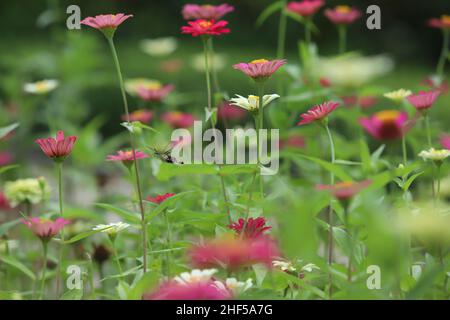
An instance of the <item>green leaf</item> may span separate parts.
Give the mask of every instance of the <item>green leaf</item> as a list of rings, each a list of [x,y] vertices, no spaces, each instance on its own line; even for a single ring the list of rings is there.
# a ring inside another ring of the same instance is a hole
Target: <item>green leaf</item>
[[[0,128],[0,139],[4,138],[7,135],[19,126],[19,123],[15,123],[10,125],[9,125],[5,127]]]
[[[19,261],[16,259],[10,256],[0,256],[0,260],[9,265],[17,269],[23,273],[27,276],[32,280],[36,280],[36,276],[35,275],[32,271]]]
[[[256,26],[261,26],[271,15],[284,8],[284,1],[278,1],[270,5],[266,8],[263,11],[259,16],[256,21]]]
[[[1,237],[6,234],[9,230],[10,229],[16,225],[20,222],[20,219],[15,219],[17,220],[14,220],[4,223],[0,225],[0,237]]]
[[[406,182],[404,183],[403,188],[405,190],[409,190],[409,189],[411,185],[415,180],[416,179],[424,173],[424,171],[422,171],[415,174],[408,178]]]
[[[342,168],[336,165],[318,158],[302,155],[298,155],[301,157],[316,163],[318,164],[328,171],[332,173],[337,177],[343,181],[353,181],[352,177],[345,172]]]
[[[143,294],[157,285],[159,281],[159,277],[158,273],[154,272],[148,272],[142,276],[142,271],[141,271],[136,277],[137,281],[129,288],[127,296],[127,300],[141,300]]]
[[[146,222],[149,222],[163,211],[183,197],[187,194],[192,193],[194,193],[194,191],[188,191],[180,193],[166,199],[150,212],[150,214],[147,214],[145,218]]]
[[[83,290],[77,289],[74,289],[67,291],[61,296],[60,300],[81,300],[83,296]]]
[[[253,173],[256,168],[256,165],[226,165],[204,164],[187,164],[179,165],[162,162],[159,166],[154,166],[154,174],[158,180],[162,181],[166,181],[173,177],[194,174],[199,174],[212,175],[214,174],[231,175],[243,173]]]
[[[110,228],[106,227],[105,228],[97,230],[91,230],[84,232],[80,233],[77,235],[68,240],[63,242],[65,244],[69,244],[77,242],[83,239],[91,236],[98,233],[108,229]]]
[[[123,218],[125,220],[134,223],[140,224],[140,215],[136,213],[105,203],[96,203],[95,205],[106,210],[111,211]]]
[[[9,166],[4,166],[0,168],[0,174],[2,174],[10,170],[20,167],[19,165],[7,165]]]
[[[372,169],[371,157],[369,148],[365,140],[364,139],[360,139],[359,143],[360,145],[360,155],[363,171],[366,173],[370,172]]]

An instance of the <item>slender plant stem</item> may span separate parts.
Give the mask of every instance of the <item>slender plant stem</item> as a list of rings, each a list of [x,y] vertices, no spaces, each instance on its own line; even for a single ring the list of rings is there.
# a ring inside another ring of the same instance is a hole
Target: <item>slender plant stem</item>
[[[172,259],[171,254],[172,244],[172,240],[170,223],[168,215],[167,208],[163,213],[165,219],[166,229],[166,243],[168,251],[166,257],[167,272],[167,276],[170,277],[171,273],[170,266]]]
[[[45,281],[47,266],[47,250],[48,244],[46,241],[42,241],[43,251],[43,267],[41,279],[41,283],[39,299],[42,300],[44,296],[45,285]]]
[[[440,178],[441,172],[441,164],[437,164],[436,177],[437,182],[436,197],[436,203],[438,203],[440,198],[441,180],[441,176]]]
[[[147,225],[145,219],[145,212],[142,198],[142,194],[140,181],[139,168],[138,162],[136,158],[136,151],[134,138],[132,133],[129,132],[132,150],[134,161],[135,176],[138,198],[141,216],[142,237],[143,255],[143,272],[146,273],[147,271]],[[115,46],[113,40],[112,36],[107,38],[108,42],[111,50],[119,81],[120,88],[123,101],[126,118],[129,123],[130,119],[128,104],[120,64]]]
[[[407,164],[407,152],[406,143],[406,139],[405,135],[403,135],[402,140],[402,146],[403,162],[404,166],[408,165]]]
[[[438,63],[436,71],[441,80],[444,74],[445,65],[448,55],[449,50],[450,32],[449,30],[444,29],[443,32],[443,45],[440,57]]]
[[[264,127],[264,110],[263,105],[264,89],[264,85],[265,84],[262,83],[258,84],[258,93],[259,97],[258,102],[259,102],[258,113],[258,126],[256,134],[257,134],[257,149],[258,169],[261,173],[262,160],[261,162],[262,146],[260,136],[260,132]],[[260,191],[261,203],[264,203],[264,185],[263,176],[259,173],[259,187]]]
[[[123,271],[119,258],[116,246],[115,237],[109,237],[113,250],[114,258],[116,262],[119,273],[120,274],[122,275],[123,273]]]
[[[329,227],[328,240],[328,264],[330,269],[332,265],[333,261],[334,248],[333,231],[333,211],[331,201],[329,207],[327,218]],[[335,162],[335,150],[334,143],[331,132],[328,125],[327,123],[325,126],[330,146],[331,159],[331,163],[334,164]],[[329,272],[329,298],[332,299],[333,287],[333,282],[331,269]],[[334,183],[334,174],[330,172],[330,184],[333,185]]]
[[[311,23],[312,23],[310,18],[306,18],[304,26],[305,36],[305,42],[306,42],[308,46],[308,51],[311,41]]]
[[[284,58],[285,54],[285,44],[286,38],[287,20],[287,16],[284,9],[286,6],[286,0],[284,0],[283,3],[283,9],[281,10],[279,23],[278,30],[278,39],[277,54],[277,58],[280,59]]]
[[[63,228],[60,232],[61,241],[58,252],[59,256],[58,258],[58,262],[56,280],[56,294],[59,298],[61,291],[61,272],[63,259],[64,249],[63,251],[64,243],[64,232]],[[63,162],[57,162],[58,178],[58,187],[59,205],[60,217],[63,218],[63,177]]]
[[[432,143],[431,134],[429,116],[427,112],[424,116],[426,130],[428,146],[430,148],[432,147]],[[432,169],[432,193],[433,199],[436,199],[435,180],[435,171],[433,166]]]
[[[340,25],[338,26],[339,40],[339,54],[342,54],[346,52],[347,32],[347,27],[344,25]]]
[[[220,85],[218,77],[217,70],[214,64],[215,54],[213,42],[213,41],[212,37],[209,41],[209,54],[211,63],[210,64],[211,70],[212,80],[214,87],[214,91],[216,92],[220,92]]]
[[[352,269],[353,251],[353,247],[351,231],[350,229],[349,216],[348,208],[346,207],[344,211],[345,219],[345,226],[347,231],[349,250],[350,250],[348,258],[347,271],[347,281],[350,282],[352,281]]]

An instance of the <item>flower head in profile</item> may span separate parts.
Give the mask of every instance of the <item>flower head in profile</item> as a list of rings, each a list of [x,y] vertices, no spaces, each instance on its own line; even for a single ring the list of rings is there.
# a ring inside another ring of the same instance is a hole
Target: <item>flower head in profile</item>
[[[256,81],[265,81],[271,76],[282,66],[286,64],[286,60],[282,59],[271,60],[271,61],[264,59],[259,59],[251,61],[250,63],[241,63],[233,65],[233,69],[239,70]]]
[[[147,53],[151,56],[158,57],[166,56],[172,54],[176,50],[178,45],[176,38],[172,37],[165,37],[163,38],[149,39],[145,39],[141,41],[140,46],[143,52]]]
[[[24,92],[31,94],[39,95],[46,94],[52,91],[57,88],[59,84],[58,80],[53,79],[49,79],[47,80],[43,80],[31,83],[25,83],[23,88]]]
[[[131,226],[128,224],[120,221],[118,222],[106,224],[100,224],[95,226],[92,230],[99,231],[103,233],[105,233],[112,237],[114,237],[120,232]]]
[[[428,26],[435,28],[443,29],[446,30],[450,30],[450,15],[443,15],[439,18],[433,18],[428,20]]]
[[[21,222],[27,226],[33,233],[43,241],[48,241],[60,232],[64,227],[71,222],[62,218],[58,218],[54,221],[48,219],[33,217],[34,218],[21,219]]]
[[[158,82],[154,82],[154,83],[142,85],[138,87],[137,92],[138,97],[145,101],[151,102],[155,102],[163,100],[169,93],[173,91],[174,87],[174,86],[170,84],[164,85]]]
[[[408,121],[408,117],[406,113],[395,110],[385,110],[376,113],[369,117],[364,117],[359,120],[359,122],[368,133],[376,139],[382,141],[399,139],[414,125],[414,121]]]
[[[186,284],[171,280],[165,282],[161,285],[153,292],[145,293],[142,298],[144,300],[224,300],[233,298],[227,290],[223,290],[216,285],[212,280],[208,281],[190,282]]]
[[[186,128],[191,127],[196,119],[195,116],[189,113],[184,113],[177,111],[168,111],[170,112],[166,112],[161,115],[161,120],[169,125],[174,128]]]
[[[58,162],[64,161],[69,154],[70,154],[77,139],[77,136],[71,136],[65,137],[63,131],[58,131],[55,138],[51,137],[47,138],[40,138],[35,141],[40,147],[45,154],[50,158]]]
[[[146,158],[150,157],[149,156],[143,152],[136,150],[133,154],[133,150],[129,150],[125,151],[120,150],[114,155],[108,155],[106,160],[109,161],[119,161],[123,163],[126,167],[130,167],[134,162],[136,159],[138,160]]]
[[[186,20],[204,19],[209,20],[214,19],[216,20],[221,18],[228,13],[234,11],[234,7],[225,3],[217,6],[205,4],[205,5],[187,4],[183,6],[182,13],[183,18]]]
[[[356,182],[350,181],[340,182],[333,185],[316,185],[317,190],[324,190],[328,191],[337,199],[341,201],[345,201],[352,198],[359,192],[371,184],[373,182],[370,180],[363,180],[365,181]]]
[[[333,9],[329,9],[325,10],[325,16],[333,23],[339,25],[347,25],[352,23],[361,17],[361,11],[355,8],[350,7],[345,5],[339,5],[341,6],[337,6]]]
[[[424,161],[429,160],[433,161],[437,164],[442,164],[442,163],[446,158],[450,156],[450,150],[446,149],[437,150],[433,148],[428,149],[430,150],[424,150],[419,153],[418,156],[422,158]]]
[[[325,102],[319,105],[314,106],[305,113],[301,114],[301,115],[302,120],[296,125],[299,126],[310,123],[315,122],[323,122],[331,112],[335,110],[339,105],[339,103],[330,101],[331,102]]]
[[[117,27],[130,17],[133,17],[133,15],[126,15],[122,13],[114,14],[98,15],[94,17],[87,17],[80,22],[83,24],[99,30],[108,38],[113,36]]]
[[[148,196],[147,199],[148,201],[156,204],[160,204],[161,203],[165,200],[175,195],[175,193],[166,193],[161,195],[157,195],[154,197]]]
[[[397,103],[399,103],[403,101],[408,97],[412,95],[412,93],[410,90],[400,89],[395,91],[394,91],[383,94],[383,96]]]
[[[259,96],[251,95],[246,98],[242,96],[236,94],[237,98],[233,98],[230,100],[231,104],[231,105],[240,107],[251,112],[255,112],[259,110],[260,100]],[[269,104],[274,100],[280,97],[279,95],[275,94],[272,94],[268,95],[264,95],[263,97],[262,106],[263,108]]]
[[[134,122],[138,121],[142,123],[146,123],[150,122],[153,117],[153,112],[149,110],[142,109],[131,112],[129,115],[129,120],[130,122]],[[128,120],[126,115],[122,115],[122,120],[126,121]]]
[[[296,270],[296,269],[290,261],[277,260],[273,260],[272,263],[273,267],[280,269],[281,271],[288,272],[295,272]]]
[[[448,150],[450,150],[450,135],[448,134],[445,134],[441,135],[440,140],[440,144],[441,142],[442,147]]]
[[[162,84],[158,81],[153,79],[141,78],[129,78],[131,79],[126,79],[124,82],[126,92],[132,96],[138,96],[138,92],[139,88],[143,87],[150,88],[158,88],[162,87]]]
[[[231,29],[227,28],[228,22],[223,20],[217,21],[217,22],[213,19],[209,20],[203,19],[199,19],[194,21],[188,21],[188,26],[182,26],[181,30],[183,34],[190,34],[194,37],[201,36],[217,36],[230,33]]]
[[[259,217],[255,218],[249,218],[246,220],[241,218],[236,222],[231,223],[228,227],[233,230],[238,234],[236,235],[242,235],[246,238],[257,238],[264,235],[265,232],[271,229],[271,227],[266,225],[266,219],[263,217]]]
[[[293,1],[288,3],[286,9],[287,7],[287,10],[303,17],[308,17],[313,15],[317,13],[320,8],[324,5],[324,1],[322,0],[304,0],[300,1]]]
[[[418,93],[408,96],[407,99],[417,110],[422,112],[432,107],[436,100],[439,96],[440,95],[440,91],[422,91]]]
[[[20,179],[13,181],[9,181],[5,183],[4,193],[9,202],[12,207],[16,207],[21,204],[27,203],[32,204],[36,204],[40,203],[48,198],[50,194],[50,188],[47,182],[42,176],[41,178],[36,178]]]

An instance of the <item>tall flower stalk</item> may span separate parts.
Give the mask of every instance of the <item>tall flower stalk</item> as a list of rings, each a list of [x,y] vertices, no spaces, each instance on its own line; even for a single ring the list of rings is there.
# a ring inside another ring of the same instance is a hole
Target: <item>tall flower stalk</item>
[[[445,63],[448,57],[449,52],[450,36],[450,29],[443,29],[443,45],[440,57],[436,68],[436,72],[438,76],[442,79],[444,75],[444,73]]]
[[[287,16],[285,10],[287,0],[283,0],[283,3],[282,8],[280,11],[280,16],[278,28],[278,35],[277,54],[277,58],[279,59],[283,59],[285,55],[286,30],[287,28]]]
[[[39,295],[39,299],[42,300],[44,296],[45,288],[45,281],[47,268],[48,254],[48,241],[44,241],[43,239],[42,243],[43,251],[43,263],[41,279],[40,291]]]

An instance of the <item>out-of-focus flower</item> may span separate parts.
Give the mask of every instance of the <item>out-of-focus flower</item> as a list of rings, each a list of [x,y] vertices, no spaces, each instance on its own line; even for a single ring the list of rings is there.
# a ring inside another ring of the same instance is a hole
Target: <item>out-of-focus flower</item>
[[[126,15],[122,13],[117,14],[98,15],[94,17],[87,17],[80,22],[83,24],[99,30],[107,37],[112,37],[117,27],[130,17],[133,17],[133,15]]]
[[[162,284],[158,289],[153,292],[144,294],[142,298],[145,300],[223,300],[232,298],[231,294],[227,290],[223,290],[217,287],[217,285],[211,280],[206,282],[202,281],[198,282],[193,282],[185,284],[181,284],[175,281],[168,281]]]
[[[443,15],[439,18],[433,18],[428,20],[428,25],[431,27],[442,29],[450,29],[450,15]]]
[[[286,8],[289,11],[299,15],[303,17],[308,17],[313,15],[317,13],[320,8],[324,5],[324,1],[322,0],[303,0],[298,2],[294,1],[288,3]]]
[[[171,112],[166,112],[161,115],[161,120],[170,125],[171,127],[176,128],[186,128],[191,127],[196,119],[194,115],[188,113],[184,113],[177,111],[169,111]]]
[[[242,96],[236,94],[237,98],[232,98],[230,101],[232,106],[233,105],[242,108],[251,112],[254,112],[259,110],[259,97],[254,95],[251,95],[246,98]],[[263,97],[263,101],[262,106],[263,108],[269,104],[274,100],[280,97],[279,95],[275,94],[271,94],[269,95],[264,95]]]
[[[140,86],[137,90],[137,94],[141,100],[154,102],[163,100],[169,93],[173,91],[174,87],[172,84],[163,85],[158,82],[153,82],[155,83]]]
[[[297,269],[293,266],[292,262],[288,261],[277,260],[273,260],[272,263],[273,267],[280,269],[281,271],[288,272],[295,272],[296,270]]]
[[[175,193],[166,193],[162,195],[157,195],[154,197],[149,196],[147,197],[147,201],[157,204],[159,204],[163,202],[165,200],[175,195]]]
[[[337,199],[341,201],[346,201],[354,197],[358,193],[365,188],[373,182],[370,180],[363,180],[365,181],[355,182],[348,181],[336,183],[335,185],[322,185],[320,184],[316,186],[317,190],[324,190],[328,191]]]
[[[316,265],[312,263],[309,263],[305,265],[301,268],[301,271],[308,272],[313,272],[315,270],[321,270],[319,269],[321,268]]]
[[[183,61],[180,59],[171,59],[167,60],[161,61],[160,65],[160,69],[164,72],[169,73],[176,73],[181,70],[181,69],[183,66]]]
[[[333,9],[329,9],[325,10],[325,15],[333,24],[347,25],[352,23],[361,17],[361,11],[355,8],[350,7],[345,5],[340,5],[342,6],[337,6]]]
[[[58,80],[52,79],[47,79],[49,80],[44,80],[32,83],[26,83],[23,88],[26,93],[35,94],[46,94],[52,91],[57,88],[59,84]]]
[[[201,36],[217,36],[230,33],[231,29],[226,28],[229,22],[222,20],[216,22],[214,19],[208,20],[203,19],[199,19],[194,21],[188,21],[189,26],[183,26],[181,29],[183,34],[190,34],[194,37]]]
[[[305,137],[304,137],[300,135],[292,135],[288,137],[288,138],[280,140],[279,146],[281,150],[282,149],[287,147],[298,148],[304,148],[306,144],[306,142]]]
[[[298,126],[310,123],[319,121],[320,122],[324,121],[328,115],[329,114],[336,109],[339,105],[339,103],[335,102],[324,102],[323,104],[317,105],[313,107],[305,113],[301,114],[301,116],[302,120],[296,125]]]
[[[418,93],[413,95],[408,96],[407,99],[418,111],[424,111],[432,107],[438,97],[439,97],[440,93],[439,91],[422,91]]]
[[[143,51],[149,55],[158,57],[165,56],[172,54],[176,50],[178,45],[176,38],[172,37],[166,37],[162,38],[150,39],[145,39],[140,42],[140,46]]]
[[[205,4],[205,5],[188,4],[184,5],[182,11],[182,15],[185,20],[204,19],[208,20],[210,19],[214,19],[216,20],[221,18],[228,13],[234,11],[234,7],[229,5],[225,3],[217,6]]]
[[[238,234],[236,235],[242,235],[246,238],[257,238],[264,235],[265,232],[271,229],[271,227],[266,225],[266,219],[263,217],[258,217],[256,218],[248,218],[247,221],[245,219],[241,218],[236,222],[231,223],[228,227],[233,230]]]
[[[137,110],[130,113],[129,116],[129,121],[132,122],[138,121],[143,123],[147,123],[150,122],[153,117],[153,112],[149,110],[141,109],[142,110]],[[122,115],[122,120],[127,121],[127,117],[126,115]]]
[[[450,150],[450,136],[449,134],[445,134],[441,136],[440,141],[441,144],[445,149]]]
[[[225,283],[220,281],[214,281],[215,284],[219,289],[230,292],[233,297],[238,296],[249,289],[253,286],[253,280],[250,278],[245,281],[246,282],[240,281],[239,281],[235,278],[226,278]]]
[[[273,240],[267,237],[249,238],[242,238],[226,235],[191,247],[188,254],[193,265],[197,267],[204,268],[219,267],[229,270],[233,270],[259,263],[265,264],[267,267],[271,267],[273,258],[279,256],[279,251],[277,246]]]
[[[0,191],[0,210],[7,210],[11,209],[11,206],[9,202],[4,193]]]
[[[413,93],[409,90],[401,89],[398,90],[386,93],[383,96],[397,103],[399,103],[403,101]]]
[[[136,158],[138,160],[142,159],[147,158],[150,156],[140,151],[136,150],[135,151],[135,155],[134,155],[132,150],[125,151],[119,150],[116,155],[108,155],[106,160],[109,161],[121,161],[126,167],[130,167],[134,162]]]
[[[218,71],[224,69],[226,65],[227,59],[225,55],[221,54],[214,53],[213,55],[210,55],[209,64],[211,69]],[[201,72],[205,72],[205,59],[203,54],[198,54],[193,56],[191,60],[191,65],[196,71]]]
[[[450,92],[450,87],[447,81],[438,76],[430,76],[423,80],[422,83],[423,84],[429,87],[434,91],[439,91],[444,95],[448,94],[449,90]]]
[[[360,107],[364,109],[367,109],[373,107],[378,101],[377,97],[371,96],[361,96],[363,97],[359,97],[358,102]]]
[[[441,164],[446,158],[450,156],[450,150],[446,149],[437,150],[433,148],[428,149],[430,150],[425,150],[421,151],[418,155],[420,157],[425,161],[430,160],[438,164]]]
[[[152,88],[158,88],[162,86],[160,82],[156,80],[144,78],[131,78],[133,79],[128,79],[124,81],[125,89],[129,95],[133,96],[137,96],[139,88],[143,87]]]
[[[331,87],[332,84],[331,83],[328,79],[324,77],[320,77],[319,82],[320,85],[325,88]]]
[[[271,76],[282,66],[286,64],[286,60],[282,59],[271,60],[271,61],[264,59],[258,59],[252,61],[249,63],[241,63],[233,65],[233,68],[241,71],[248,76],[252,78],[256,81],[262,81],[266,80]]]
[[[131,226],[128,224],[120,221],[118,222],[106,224],[99,224],[92,228],[92,230],[99,231],[107,234],[114,237],[120,232]]]
[[[71,136],[65,137],[63,131],[58,131],[56,135],[56,139],[52,137],[47,138],[43,138],[35,140],[35,141],[40,147],[45,154],[47,156],[57,162],[61,162],[65,160],[68,155],[70,154],[77,139],[77,136]]]
[[[219,270],[215,269],[204,269],[202,270],[198,269],[194,269],[189,272],[184,272],[174,278],[174,281],[178,282],[180,284],[186,284],[198,282],[209,282],[212,278],[212,276]]]
[[[349,96],[342,96],[340,97],[342,100],[344,106],[347,107],[351,107],[355,106],[358,102],[358,97],[355,95],[351,95]]]
[[[93,244],[93,251],[94,249],[92,256],[93,260],[100,265],[101,265],[108,260],[111,255],[111,251],[105,246],[101,244],[99,245]]]
[[[47,183],[45,179],[42,177],[35,179],[31,178],[27,179],[19,179],[15,181],[9,181],[5,183],[5,187],[4,192],[6,197],[10,203],[13,208],[23,203],[37,204],[47,199],[50,193],[50,188]]]
[[[232,120],[240,120],[245,118],[246,116],[246,112],[241,108],[234,105],[228,102],[223,102],[218,108],[217,115],[219,119]]]
[[[56,235],[62,230],[64,226],[71,222],[62,218],[58,218],[54,221],[47,219],[32,217],[34,218],[21,219],[21,222],[27,226],[33,233],[43,241],[48,241]]]
[[[4,166],[10,164],[12,162],[13,158],[10,152],[0,152],[0,166]]]
[[[393,140],[401,138],[414,123],[412,121],[408,121],[408,115],[404,112],[400,112],[396,110],[386,110],[375,113],[369,118],[364,117],[359,120],[359,122],[368,133],[378,140]]]

